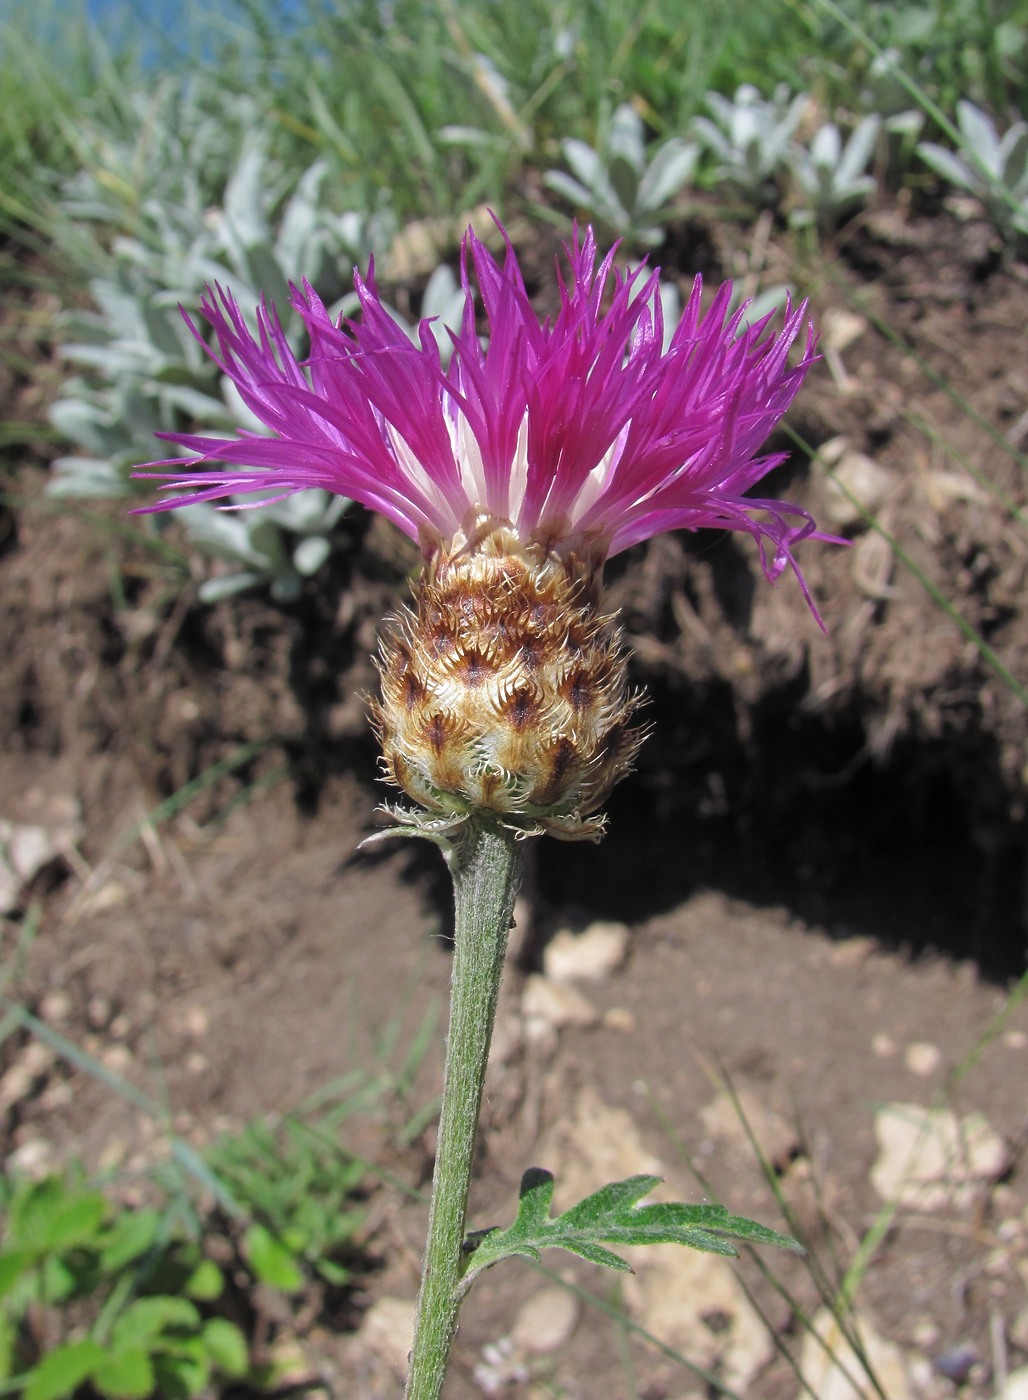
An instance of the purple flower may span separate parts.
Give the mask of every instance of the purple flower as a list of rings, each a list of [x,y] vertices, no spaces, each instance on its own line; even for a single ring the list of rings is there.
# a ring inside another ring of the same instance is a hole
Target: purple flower
[[[744,530],[758,540],[764,572],[772,580],[791,565],[810,601],[792,551],[803,538],[827,539],[799,506],[745,495],[785,454],[759,455],[761,445],[792,402],[814,359],[815,337],[808,324],[802,357],[790,366],[789,351],[804,327],[806,304],[787,308],[781,331],[771,329],[771,316],[745,327],[745,307],[730,313],[731,283],[722,285],[705,315],[701,311],[701,280],[697,277],[681,321],[665,351],[657,272],[640,267],[623,277],[610,254],[598,265],[593,232],[569,247],[570,280],[560,282],[560,309],[542,324],[532,309],[510,241],[501,265],[469,230],[463,249],[465,311],[449,367],[444,371],[431,329],[423,322],[417,347],[382,306],[372,278],[355,277],[362,319],[336,325],[308,283],[291,298],[310,335],[310,356],[300,363],[289,347],[274,309],[262,301],[255,338],[228,290],[209,289],[200,306],[218,341],[210,352],[270,435],[243,432],[235,439],[183,434],[160,435],[200,455],[196,465],[175,458],[151,464],[146,474],[168,480],[176,494],[150,511],[259,491],[258,505],[313,486],[347,496],[390,518],[432,558],[479,517],[509,523],[522,541],[556,547],[567,541],[599,562],[652,535],[679,528],[711,527]],[[469,261],[488,323],[487,347],[479,341]]]

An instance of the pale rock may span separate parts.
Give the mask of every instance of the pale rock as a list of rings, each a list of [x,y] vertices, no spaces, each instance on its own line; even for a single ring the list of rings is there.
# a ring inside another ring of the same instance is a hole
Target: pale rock
[[[22,1175],[34,1179],[40,1179],[53,1169],[53,1145],[43,1138],[31,1138],[22,1143],[7,1156],[6,1169],[11,1175]]]
[[[630,1008],[619,1006],[608,1008],[603,1017],[603,1025],[608,1029],[631,1034],[636,1028],[636,1018]]]
[[[41,1041],[33,1040],[27,1043],[17,1059],[0,1081],[0,1112],[5,1111],[28,1097],[37,1081],[48,1071],[55,1059],[54,1052]]]
[[[727,1259],[679,1246],[635,1248],[625,1251],[636,1272],[624,1282],[624,1300],[632,1317],[657,1338],[688,1356],[691,1362],[716,1373],[727,1386],[745,1396],[753,1379],[774,1358],[774,1339],[750,1302]]]
[[[726,1092],[719,1093],[715,1099],[701,1110],[701,1119],[707,1133],[726,1140],[752,1153],[751,1135],[756,1141],[765,1159],[776,1167],[782,1167],[800,1152],[800,1144],[796,1133],[787,1121],[764,1104],[753,1091],[742,1087],[733,1097]]]
[[[1010,1373],[1007,1377],[1006,1382],[1001,1391],[997,1393],[995,1400],[1028,1400],[1028,1367]]]
[[[884,1059],[890,1058],[895,1055],[897,1047],[892,1037],[886,1032],[877,1032],[872,1039],[872,1051],[878,1057]]]
[[[505,1008],[501,1006],[496,1019],[493,1035],[489,1050],[489,1066],[492,1071],[505,1066],[513,1062],[522,1050],[524,1041],[524,1028],[521,1016],[511,1007]]]
[[[866,332],[868,325],[867,318],[846,309],[837,307],[828,307],[820,318],[822,331],[827,345],[839,352],[849,348]]]
[[[558,1351],[566,1345],[573,1333],[579,1317],[580,1307],[577,1299],[569,1290],[558,1287],[544,1287],[519,1309],[511,1334],[516,1347],[529,1354],[542,1355]]]
[[[106,1048],[99,1057],[102,1064],[113,1073],[123,1077],[131,1069],[133,1062],[133,1057],[129,1048],[123,1044],[115,1044]]]
[[[645,1146],[635,1122],[626,1110],[605,1103],[590,1084],[577,1094],[570,1113],[553,1127],[541,1145],[537,1160],[551,1169],[556,1177],[556,1210],[563,1211],[607,1183],[639,1174],[663,1176],[661,1164]]]
[[[1017,1050],[1024,1049],[1028,1042],[1028,1034],[1018,1029],[1012,1029],[1005,1032],[1002,1037],[1002,1042],[1005,1047]]]
[[[7,914],[16,908],[22,890],[40,871],[58,856],[59,848],[47,830],[41,826],[16,823],[0,818],[0,914]]]
[[[41,1112],[47,1113],[61,1111],[69,1107],[73,1100],[73,1089],[70,1082],[63,1080],[51,1082],[38,1097],[38,1106]]]
[[[567,929],[560,930],[544,949],[543,964],[545,976],[553,982],[594,981],[608,977],[622,965],[627,955],[631,933],[627,925],[617,922],[596,922],[579,934]]]
[[[126,902],[130,895],[129,887],[121,880],[110,877],[94,888],[85,890],[76,903],[76,911],[80,914],[88,914],[93,915],[111,910]]]
[[[864,524],[864,512],[875,514],[895,486],[896,479],[893,473],[880,465],[872,458],[853,449],[846,437],[837,437],[822,447],[820,456],[831,471],[825,483],[825,514],[835,525],[846,527]]]
[[[384,1362],[401,1379],[405,1377],[408,1369],[408,1357],[413,1338],[416,1300],[385,1296],[376,1301],[364,1316],[356,1338],[358,1344]]]
[[[859,1315],[851,1320],[881,1390],[876,1388],[857,1354],[843,1335],[835,1318],[827,1308],[821,1308],[812,1319],[813,1334],[805,1333],[799,1369],[809,1389],[800,1389],[797,1400],[808,1400],[811,1393],[819,1400],[877,1400],[882,1393],[892,1400],[915,1400],[909,1375],[899,1348],[879,1335],[867,1318]]]
[[[554,983],[536,973],[527,978],[522,995],[521,1010],[526,1021],[540,1020],[558,1029],[569,1025],[586,1026],[595,1025],[599,1019],[598,1011],[589,1000],[573,987],[560,983]]]
[[[1009,1159],[1005,1145],[980,1114],[972,1113],[960,1119],[949,1109],[930,1110],[915,1104],[892,1104],[877,1112],[875,1130],[880,1152],[871,1173],[872,1184],[882,1199],[923,1210],[946,1208],[968,1209],[980,1188],[1001,1174]]]
[[[926,1042],[912,1042],[907,1048],[904,1055],[904,1062],[907,1069],[919,1077],[929,1077],[937,1071],[942,1061],[942,1055],[940,1050],[936,1045]]]
[[[1011,1343],[1024,1351],[1028,1351],[1028,1304],[1015,1316],[1008,1329],[1008,1336]]]
[[[46,993],[40,1001],[39,1014],[41,1019],[50,1024],[65,1022],[71,1014],[72,1004],[69,994],[62,989],[55,989]]]

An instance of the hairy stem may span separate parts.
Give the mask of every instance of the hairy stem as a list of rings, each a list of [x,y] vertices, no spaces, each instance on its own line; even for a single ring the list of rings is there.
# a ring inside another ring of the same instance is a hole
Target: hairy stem
[[[451,1004],[442,1101],[428,1230],[414,1339],[405,1400],[437,1400],[441,1395],[461,1301],[462,1246],[482,1091],[521,860],[514,834],[477,815],[469,821],[455,843],[450,865],[455,890],[455,946],[451,986]]]

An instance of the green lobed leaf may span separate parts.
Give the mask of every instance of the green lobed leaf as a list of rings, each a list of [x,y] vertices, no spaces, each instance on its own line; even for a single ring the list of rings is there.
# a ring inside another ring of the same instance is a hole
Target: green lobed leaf
[[[129,1345],[109,1352],[92,1373],[92,1382],[99,1391],[113,1400],[143,1400],[152,1393],[154,1386],[154,1369],[146,1347],[138,1345]]]
[[[522,1178],[517,1218],[511,1227],[473,1233],[464,1244],[469,1257],[465,1272],[466,1284],[478,1273],[509,1254],[537,1258],[543,1248],[562,1248],[596,1263],[624,1271],[631,1271],[627,1262],[605,1246],[612,1244],[625,1247],[661,1243],[675,1243],[731,1257],[738,1254],[730,1239],[801,1250],[794,1240],[748,1219],[732,1216],[722,1205],[673,1203],[636,1204],[661,1181],[660,1177],[640,1175],[606,1185],[557,1217],[549,1215],[555,1183],[551,1173],[533,1167]]]
[[[87,1338],[59,1346],[47,1354],[31,1372],[24,1389],[23,1400],[60,1400],[64,1397],[71,1396],[105,1359],[104,1349],[92,1339]]]
[[[236,1379],[246,1376],[249,1370],[249,1354],[246,1339],[238,1327],[227,1319],[215,1318],[207,1322],[202,1333],[203,1344],[216,1370],[229,1378]]]
[[[101,1244],[100,1265],[105,1273],[116,1273],[153,1247],[161,1222],[160,1212],[153,1208],[143,1208],[136,1210],[123,1210],[103,1236]]]
[[[33,1251],[26,1249],[6,1250],[0,1255],[0,1298],[4,1297],[11,1292],[18,1281],[29,1268],[33,1265],[35,1258]]]
[[[116,1348],[139,1345],[148,1346],[168,1332],[191,1334],[200,1327],[200,1316],[194,1304],[186,1298],[158,1295],[136,1299],[119,1315],[112,1334],[112,1341]]]
[[[198,1264],[183,1285],[183,1291],[186,1296],[197,1301],[212,1301],[219,1298],[224,1289],[224,1276],[221,1270],[213,1260],[204,1257]]]
[[[247,1231],[245,1241],[247,1258],[259,1281],[289,1293],[298,1291],[304,1284],[303,1274],[293,1254],[276,1239],[266,1227],[256,1224]]]

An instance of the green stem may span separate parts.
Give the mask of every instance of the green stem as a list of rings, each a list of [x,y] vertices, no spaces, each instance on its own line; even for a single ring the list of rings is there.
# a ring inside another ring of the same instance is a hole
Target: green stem
[[[451,984],[451,1003],[442,1102],[423,1274],[405,1400],[437,1400],[441,1395],[462,1297],[462,1245],[483,1084],[521,860],[514,834],[483,818],[472,817],[455,843],[449,862],[455,890],[455,945]]]

